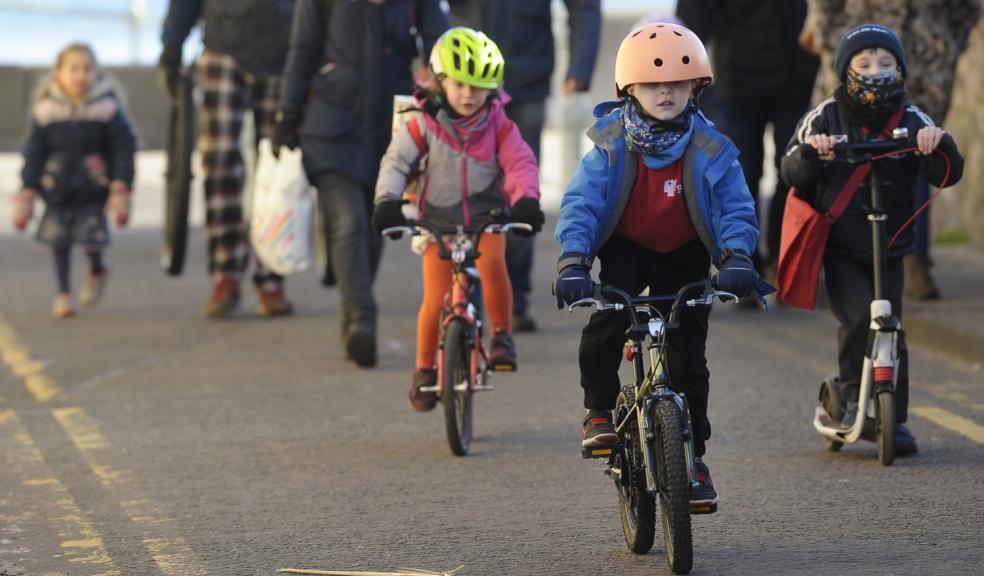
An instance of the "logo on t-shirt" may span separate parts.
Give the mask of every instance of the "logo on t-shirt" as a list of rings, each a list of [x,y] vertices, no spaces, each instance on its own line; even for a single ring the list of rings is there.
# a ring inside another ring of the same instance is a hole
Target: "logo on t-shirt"
[[[677,179],[673,178],[674,179],[668,179],[664,181],[663,191],[666,196],[671,198],[680,193],[682,186],[679,184]]]

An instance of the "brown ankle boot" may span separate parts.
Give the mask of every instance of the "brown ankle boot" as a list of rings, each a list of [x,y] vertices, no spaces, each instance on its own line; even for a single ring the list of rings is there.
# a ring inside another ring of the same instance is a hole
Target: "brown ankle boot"
[[[215,318],[227,316],[230,313],[237,307],[240,299],[240,288],[239,283],[234,277],[227,275],[222,275],[213,280],[212,294],[203,307],[203,315],[207,318]]]
[[[904,264],[906,279],[906,294],[910,297],[917,300],[935,300],[940,298],[940,293],[932,277],[929,272],[929,260],[926,255],[918,254],[911,254],[904,257]]]
[[[291,315],[293,311],[292,303],[286,299],[285,293],[282,287],[273,290],[267,289],[258,289],[257,294],[258,300],[256,309],[258,314],[268,317]]]

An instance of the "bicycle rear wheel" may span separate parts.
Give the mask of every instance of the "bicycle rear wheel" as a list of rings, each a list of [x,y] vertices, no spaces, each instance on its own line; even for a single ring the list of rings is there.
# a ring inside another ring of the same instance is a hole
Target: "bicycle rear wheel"
[[[884,391],[877,395],[877,438],[879,457],[880,462],[886,466],[893,465],[895,456],[895,437],[896,415],[893,392]]]
[[[693,561],[692,531],[689,504],[689,482],[684,448],[683,419],[678,405],[672,401],[660,401],[655,404],[653,410],[653,420],[657,430],[657,439],[652,445],[654,451],[658,451],[657,462],[661,463],[657,471],[659,490],[659,513],[664,535],[667,561],[672,572],[676,574],[686,574],[691,570]]]
[[[193,96],[193,79],[184,73],[178,82],[178,93],[172,105],[167,145],[168,147],[167,166],[165,176],[165,204],[163,234],[160,256],[161,266],[168,275],[175,276],[182,274],[185,258],[188,230],[188,218],[190,199],[190,188],[192,177],[192,156],[195,146],[195,112]]]
[[[628,548],[636,554],[646,554],[653,546],[656,522],[655,499],[647,490],[643,460],[639,445],[637,422],[627,426],[621,440],[621,448],[614,456],[613,464],[620,472],[615,479],[616,488],[618,492],[620,516],[625,540]],[[634,407],[634,390],[629,387],[624,387],[618,397],[615,410],[616,422],[621,422]]]
[[[442,382],[443,390],[442,401],[444,409],[447,438],[451,450],[455,455],[462,456],[467,455],[472,437],[472,398],[471,375],[471,348],[469,344],[469,327],[462,319],[454,319],[448,325],[444,340]]]

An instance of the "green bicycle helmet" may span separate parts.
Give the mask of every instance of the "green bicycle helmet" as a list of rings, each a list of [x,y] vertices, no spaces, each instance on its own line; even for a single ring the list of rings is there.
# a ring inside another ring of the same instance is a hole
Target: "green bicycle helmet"
[[[456,27],[448,30],[441,35],[433,47],[430,58],[430,67],[435,76],[443,74],[457,81],[482,89],[496,89],[502,84],[505,64],[503,56],[497,45],[482,32],[465,27]]]

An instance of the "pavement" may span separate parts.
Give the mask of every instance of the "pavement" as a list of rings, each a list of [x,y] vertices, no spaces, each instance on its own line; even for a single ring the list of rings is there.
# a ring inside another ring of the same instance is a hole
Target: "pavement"
[[[904,302],[903,324],[910,342],[916,345],[933,349],[955,356],[977,365],[984,363],[984,252],[967,246],[935,246],[931,252],[934,263],[932,271],[943,297],[936,301],[916,301],[909,299]]]
[[[936,301],[905,300],[903,323],[911,343],[954,356],[974,364],[984,364],[984,251],[968,246],[934,246],[932,250],[934,265],[932,271],[943,297]],[[157,228],[161,226],[164,202],[161,176],[165,166],[165,155],[159,151],[143,151],[138,153],[134,200],[134,213],[131,220],[133,228]],[[557,211],[564,184],[562,162],[545,162],[543,174],[543,204],[548,213]],[[0,154],[0,191],[13,192],[18,188],[21,160],[19,154]],[[196,176],[190,218],[191,226],[201,226],[203,222],[201,178]],[[10,222],[10,202],[0,202],[0,237],[13,232]],[[545,155],[562,144],[554,130],[545,134]]]

